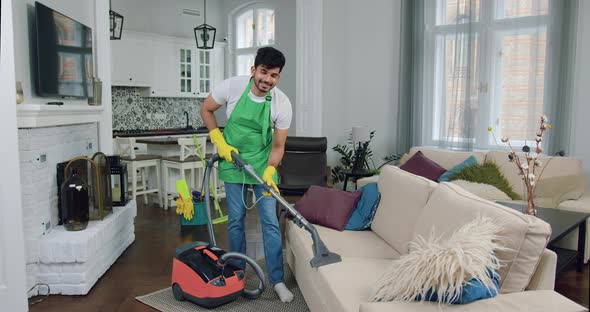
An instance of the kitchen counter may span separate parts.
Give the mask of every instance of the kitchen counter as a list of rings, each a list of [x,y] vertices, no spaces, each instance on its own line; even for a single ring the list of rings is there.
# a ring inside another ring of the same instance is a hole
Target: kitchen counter
[[[113,130],[113,137],[138,137],[161,136],[175,135],[190,134],[204,134],[208,133],[208,129],[205,127],[200,127],[196,129],[192,128],[178,128],[162,129],[140,130]],[[223,126],[219,128],[223,130]]]

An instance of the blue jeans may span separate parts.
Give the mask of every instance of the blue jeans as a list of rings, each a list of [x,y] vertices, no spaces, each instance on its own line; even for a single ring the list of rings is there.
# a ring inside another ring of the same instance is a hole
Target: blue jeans
[[[274,285],[283,281],[284,276],[283,265],[282,240],[278,220],[276,213],[276,200],[272,197],[263,196],[264,189],[259,185],[253,185],[255,195],[257,199],[262,198],[257,204],[258,211],[262,229],[265,259],[270,283]],[[238,252],[246,254],[245,223],[244,223],[246,212],[244,205],[246,201],[248,186],[240,183],[229,183],[225,183],[226,198],[228,209],[228,235],[230,251]],[[244,267],[243,261],[240,266]]]

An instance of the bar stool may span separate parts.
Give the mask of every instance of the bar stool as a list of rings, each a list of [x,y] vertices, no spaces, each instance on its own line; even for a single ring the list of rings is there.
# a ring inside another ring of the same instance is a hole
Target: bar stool
[[[190,188],[195,189],[200,189],[202,179],[204,172],[204,166],[194,142],[193,138],[178,138],[178,143],[180,151],[179,156],[165,157],[162,158],[162,173],[164,180],[163,192],[164,198],[164,209],[168,210],[169,201],[174,194],[168,194],[168,182],[171,176],[170,171],[172,169],[180,171],[180,179],[186,179],[185,171],[190,170],[191,179],[186,181]],[[200,146],[202,155],[205,155],[206,149],[206,137],[197,138],[198,143]]]
[[[161,196],[161,181],[160,174],[161,156],[157,155],[141,154],[136,154],[136,139],[131,137],[117,137],[114,139],[115,143],[115,153],[121,157],[121,160],[127,163],[130,176],[131,189],[132,193],[132,198],[135,200],[138,195],[143,195],[146,205],[148,202],[147,194],[154,193],[158,193],[158,202],[160,206],[162,205]],[[149,188],[147,177],[150,169],[154,169],[156,176],[156,188]]]

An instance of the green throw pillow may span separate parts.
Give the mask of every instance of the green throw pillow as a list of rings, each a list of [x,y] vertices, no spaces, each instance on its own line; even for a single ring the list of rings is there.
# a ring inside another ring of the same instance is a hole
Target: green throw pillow
[[[450,181],[459,180],[464,180],[472,182],[481,183],[492,185],[501,190],[513,200],[520,200],[521,196],[514,192],[508,181],[500,171],[496,163],[487,160],[482,164],[474,164],[464,168],[450,178]]]

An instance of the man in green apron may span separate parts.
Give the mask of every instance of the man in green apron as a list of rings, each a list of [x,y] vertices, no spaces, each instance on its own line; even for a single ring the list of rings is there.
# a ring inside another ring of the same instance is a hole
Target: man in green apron
[[[230,250],[246,254],[246,245],[244,221],[246,213],[245,201],[249,184],[252,186],[257,199],[258,211],[262,228],[265,259],[270,282],[283,302],[290,302],[294,297],[283,282],[283,266],[282,240],[275,208],[276,200],[268,194],[264,194],[264,190],[255,179],[236,169],[232,163],[231,151],[238,153],[243,160],[253,166],[258,175],[278,192],[276,169],[283,157],[285,143],[292,116],[291,104],[287,96],[275,86],[279,80],[281,71],[285,63],[285,57],[281,52],[271,47],[266,47],[258,50],[250,76],[239,76],[228,79],[216,86],[201,107],[201,115],[209,131],[211,139],[222,159],[219,164],[219,177],[225,184],[226,197],[229,218],[228,229]],[[225,104],[228,121],[222,134],[218,126],[214,112]]]

